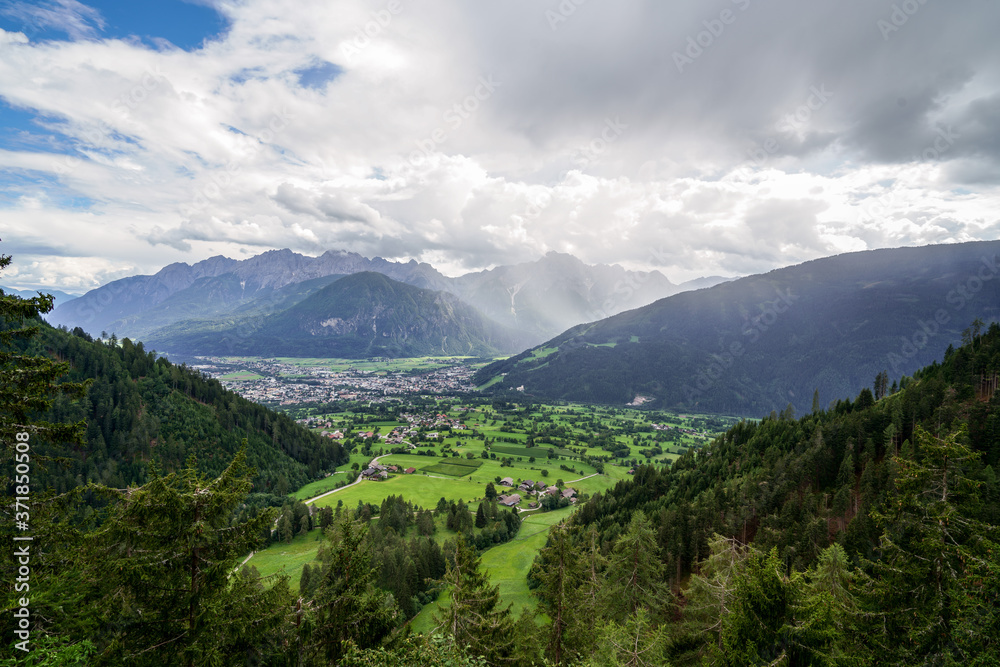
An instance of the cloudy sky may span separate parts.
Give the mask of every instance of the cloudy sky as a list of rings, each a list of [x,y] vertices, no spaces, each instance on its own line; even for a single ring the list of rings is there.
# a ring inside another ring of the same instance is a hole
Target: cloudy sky
[[[992,0],[628,0],[506,0],[492,3],[431,0],[94,0],[0,0],[0,251],[16,256],[0,283],[13,287],[45,286],[80,292],[117,278],[221,254],[240,259],[277,247],[317,256],[329,248],[431,263],[450,275],[536,258],[553,249],[590,262],[659,269],[673,280],[754,273],[848,250],[1000,238],[1000,4]]]

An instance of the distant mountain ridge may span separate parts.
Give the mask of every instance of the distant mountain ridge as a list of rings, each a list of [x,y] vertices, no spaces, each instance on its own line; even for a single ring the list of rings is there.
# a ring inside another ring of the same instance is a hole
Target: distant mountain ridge
[[[571,255],[550,253],[535,261],[449,278],[427,263],[390,261],[380,258],[368,259],[355,253],[331,250],[318,257],[307,257],[286,249],[269,251],[243,261],[217,256],[191,265],[174,263],[155,274],[121,279],[95,289],[52,312],[47,320],[56,325],[79,326],[97,336],[101,331],[142,339],[167,333],[158,331],[188,320],[201,320],[209,330],[227,326],[243,315],[272,313],[290,305],[289,295],[304,298],[307,292],[292,285],[318,289],[328,283],[321,279],[370,271],[416,287],[452,293],[500,324],[527,334],[529,344],[537,343],[581,322],[593,321],[646,304],[681,289],[657,271],[646,272],[630,271],[616,265],[588,265]]]
[[[420,288],[397,281],[377,272],[361,272],[339,278],[299,300],[284,310],[268,315],[258,315],[241,319],[232,326],[209,329],[185,326],[196,323],[181,322],[149,334],[148,344],[167,352],[206,355],[301,356],[360,358],[377,356],[404,357],[439,355],[492,356],[524,348],[524,336],[490,320],[450,293]]]
[[[1000,320],[1000,241],[867,251],[821,259],[718,285],[709,289],[678,294],[595,323],[579,325],[530,350],[482,369],[475,380],[500,392],[522,387],[527,396],[625,405],[638,397],[659,408],[760,416],[790,403],[800,413],[810,410],[814,390],[818,390],[821,403],[854,395],[884,369],[894,378],[941,359],[949,344],[959,344],[963,332],[977,316],[986,322]]]

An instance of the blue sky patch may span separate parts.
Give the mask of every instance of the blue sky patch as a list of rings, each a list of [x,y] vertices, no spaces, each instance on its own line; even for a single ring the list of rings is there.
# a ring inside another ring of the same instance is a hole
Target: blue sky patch
[[[94,0],[84,3],[77,0],[0,0],[0,28],[9,31],[23,32],[33,41],[53,40],[112,39],[138,38],[149,46],[162,47],[164,40],[184,50],[199,49],[206,40],[213,40],[226,32],[228,24],[224,17],[208,5],[185,0]]]
[[[299,84],[303,87],[318,90],[324,89],[326,85],[339,76],[344,71],[341,67],[335,64],[325,61],[320,61],[315,64],[307,68],[294,71],[299,79]]]

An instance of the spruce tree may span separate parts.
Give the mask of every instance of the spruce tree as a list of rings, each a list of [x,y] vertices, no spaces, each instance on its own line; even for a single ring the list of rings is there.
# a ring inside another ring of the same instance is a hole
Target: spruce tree
[[[53,403],[57,396],[64,395],[73,398],[80,398],[86,393],[87,383],[58,382],[69,369],[69,364],[57,362],[44,355],[25,353],[21,348],[37,336],[40,330],[38,325],[28,323],[53,309],[53,296],[46,295],[25,299],[5,294],[0,289],[0,435],[5,451],[13,451],[16,433],[28,433],[31,440],[40,435],[54,443],[83,443],[86,424],[82,421],[71,424],[52,423],[39,418]],[[0,255],[0,271],[11,263],[11,256]]]
[[[481,570],[480,560],[472,546],[467,544],[460,535],[455,542],[455,551],[443,581],[450,587],[451,602],[433,617],[437,628],[454,638],[457,645],[467,650],[471,655],[484,656],[491,665],[512,664],[516,645],[515,622],[509,607],[502,607],[498,587],[490,584],[489,577]]]
[[[104,599],[98,609],[111,629],[110,640],[101,650],[100,664],[162,665],[167,664],[199,665],[245,658],[248,651],[259,653],[266,650],[265,631],[277,629],[289,600],[286,584],[266,588],[246,575],[231,576],[242,556],[257,547],[263,530],[274,521],[274,512],[266,510],[245,521],[234,522],[235,512],[250,491],[253,471],[247,467],[244,449],[217,479],[208,479],[197,472],[193,457],[182,473],[162,476],[152,468],[150,481],[142,487],[121,490],[97,489],[116,499],[104,524],[86,537],[89,556],[88,580],[100,589]]]
[[[622,623],[641,608],[649,609],[655,618],[665,609],[669,599],[669,591],[664,576],[659,547],[649,519],[642,511],[635,511],[626,533],[617,541],[608,560],[605,586],[601,593],[605,617]]]
[[[316,609],[308,629],[309,643],[306,654],[321,658],[332,664],[338,662],[350,641],[362,648],[377,647],[390,632],[395,624],[397,610],[390,595],[374,587],[379,572],[373,566],[365,531],[348,518],[334,525],[331,545],[325,549],[322,578],[316,587],[314,597]]]

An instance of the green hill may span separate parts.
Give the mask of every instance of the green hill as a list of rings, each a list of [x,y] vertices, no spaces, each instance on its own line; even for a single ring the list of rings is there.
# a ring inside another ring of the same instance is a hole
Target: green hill
[[[71,369],[63,381],[90,381],[86,397],[77,403],[59,397],[47,417],[56,422],[86,420],[86,446],[70,450],[59,443],[37,443],[37,453],[62,457],[62,462],[36,474],[37,483],[61,493],[90,481],[118,488],[145,482],[150,462],[167,472],[182,469],[189,455],[197,457],[200,471],[217,476],[232,459],[244,439],[248,440],[248,463],[257,469],[255,480],[256,491],[283,495],[348,460],[340,445],[307,431],[289,418],[243,398],[189,368],[171,363],[127,339],[96,342],[80,329],[68,332],[41,324],[41,332],[24,351],[29,354],[44,354],[70,363]]]

